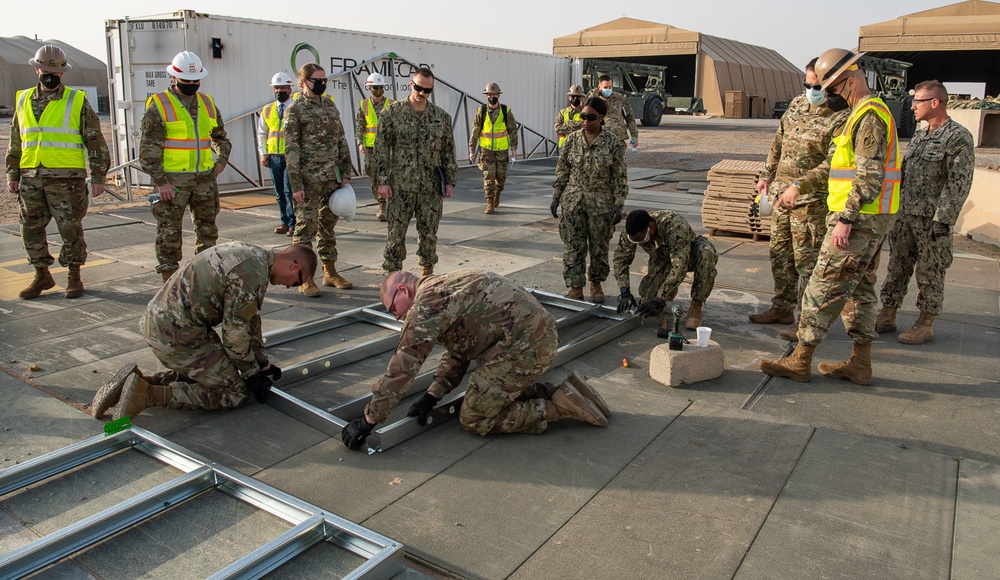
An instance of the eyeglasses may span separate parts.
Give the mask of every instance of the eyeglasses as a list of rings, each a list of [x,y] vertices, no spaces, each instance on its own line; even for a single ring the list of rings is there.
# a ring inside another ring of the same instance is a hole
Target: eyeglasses
[[[301,286],[303,283],[303,276],[301,268],[298,271],[298,281],[296,285],[294,286]],[[296,260],[292,260],[293,264],[298,265],[298,263]]]
[[[599,117],[599,115],[595,114],[580,114],[580,118],[585,121],[596,121]]]
[[[413,82],[411,84],[414,91],[426,94],[431,94],[434,87],[428,88],[423,87]]]
[[[397,296],[399,289],[398,284],[387,307],[387,312],[394,316],[395,319],[398,320],[402,317],[395,312],[395,300]]]
[[[839,92],[835,92],[834,89],[841,86],[845,84],[849,79],[845,79],[845,80],[838,83],[829,87],[825,91],[827,95],[839,95]]]
[[[941,100],[935,97],[930,97],[932,98],[927,98],[919,99],[915,98],[911,100],[914,102],[926,102],[934,100]]]
[[[804,82],[803,81],[803,85],[805,89],[811,89],[815,91],[819,91],[823,89],[821,84],[811,84]]]
[[[307,80],[315,82],[318,81],[325,81],[327,80],[326,77],[308,77],[308,79]]]
[[[183,79],[177,78],[177,84],[195,85],[199,85],[200,84],[200,80],[195,80],[191,81]]]

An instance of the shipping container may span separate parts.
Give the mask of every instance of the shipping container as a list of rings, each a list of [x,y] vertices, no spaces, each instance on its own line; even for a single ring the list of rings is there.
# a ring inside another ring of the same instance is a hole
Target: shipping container
[[[331,77],[327,92],[336,99],[349,142],[354,144],[354,119],[359,100],[369,95],[361,90],[368,73],[380,72],[392,83],[387,95],[398,100],[408,96],[408,78],[416,66],[429,66],[437,78],[432,101],[453,116],[457,159],[467,161],[468,129],[477,107],[484,102],[482,92],[487,82],[499,82],[503,91],[500,101],[510,107],[523,127],[520,154],[555,155],[554,122],[556,111],[565,106],[565,95],[573,75],[573,63],[567,58],[537,53],[346,30],[203,14],[187,10],[164,15],[106,20],[108,61],[115,138],[114,157],[116,167],[136,159],[140,137],[140,124],[148,96],[168,89],[171,79],[164,70],[178,51],[189,50],[199,55],[208,72],[200,90],[213,96],[222,114],[233,148],[230,167],[220,176],[220,184],[233,189],[258,187],[270,177],[259,167],[255,136],[258,109],[274,99],[269,79],[281,70],[296,78],[298,68],[309,61],[320,63]],[[129,176],[132,183],[148,184],[149,176],[133,170]],[[354,163],[358,166],[356,147],[352,147]]]

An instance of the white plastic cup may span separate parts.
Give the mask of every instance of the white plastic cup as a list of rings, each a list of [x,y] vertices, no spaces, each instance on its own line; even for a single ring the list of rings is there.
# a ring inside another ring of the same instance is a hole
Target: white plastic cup
[[[710,327],[697,327],[697,342],[698,346],[704,348],[708,346],[710,337],[712,330]]]

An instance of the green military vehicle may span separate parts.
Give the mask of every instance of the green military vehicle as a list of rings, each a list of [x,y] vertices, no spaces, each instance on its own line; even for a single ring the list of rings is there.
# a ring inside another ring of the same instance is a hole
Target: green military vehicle
[[[912,64],[893,59],[864,56],[859,60],[858,65],[865,71],[872,93],[882,99],[888,106],[897,126],[897,135],[901,138],[908,138],[913,136],[917,125],[912,108],[912,97],[907,88],[906,70]]]
[[[611,76],[614,90],[622,90],[632,109],[634,114],[644,126],[659,126],[663,112],[674,112],[666,107],[667,100],[671,95],[665,92],[666,76],[666,67],[615,61],[583,59],[583,85],[587,93],[598,86],[600,76],[604,74]]]

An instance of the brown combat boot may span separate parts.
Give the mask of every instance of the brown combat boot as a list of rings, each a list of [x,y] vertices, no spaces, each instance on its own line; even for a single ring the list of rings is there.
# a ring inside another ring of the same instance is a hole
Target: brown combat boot
[[[68,279],[67,286],[64,293],[65,298],[71,299],[83,296],[84,290],[80,274],[80,264],[69,265],[68,274]]]
[[[749,315],[750,322],[761,324],[773,324],[777,323],[784,324],[790,324],[796,321],[793,312],[787,311],[779,311],[772,306],[763,312]]]
[[[935,317],[922,312],[913,326],[908,330],[898,335],[897,340],[901,344],[916,345],[931,341],[933,337],[932,323]]]
[[[421,277],[433,275],[433,266],[422,266],[422,272]]]
[[[760,365],[762,372],[771,376],[788,378],[800,382],[811,382],[811,363],[816,346],[803,346],[800,342],[790,355],[777,360],[761,360]]]
[[[501,192],[498,191],[495,195],[494,198],[494,205],[495,209],[500,207],[500,202]]]
[[[565,296],[568,298],[578,300],[583,300],[584,298],[582,287],[573,287]]]
[[[783,330],[779,333],[779,337],[790,342],[794,342],[798,340],[797,331],[800,323],[797,318],[790,327]]]
[[[376,216],[376,219],[381,222],[386,222],[387,220],[385,215],[386,205],[386,200],[378,200],[378,208]]]
[[[303,282],[299,289],[300,293],[307,297],[317,297],[321,295],[319,288],[312,279]]]
[[[92,414],[95,418],[100,419],[108,409],[117,404],[120,398],[122,389],[127,379],[134,374],[138,374],[138,369],[136,363],[127,363],[121,367],[109,381],[99,388],[94,397],[91,407]]]
[[[896,314],[897,308],[887,306],[883,306],[878,315],[876,323],[876,331],[880,333],[886,333],[897,331]]]
[[[591,301],[595,303],[605,303],[605,295],[603,291],[602,284],[599,282],[595,282],[591,281],[590,284],[590,289]]]
[[[55,287],[55,282],[48,268],[44,267],[39,268],[36,266],[34,278],[30,285],[19,293],[19,298],[27,300],[37,298],[43,291]]]
[[[551,420],[557,420],[565,418],[570,418],[589,423],[596,426],[605,427],[608,423],[608,419],[592,401],[584,396],[574,386],[563,384],[553,393],[550,408],[554,410],[554,416]]]
[[[595,404],[601,412],[608,418],[612,415],[610,408],[598,392],[588,383],[580,373],[576,371],[572,371],[562,385],[570,385],[574,387],[585,397]]]
[[[325,262],[323,265],[324,274],[322,282],[324,286],[331,286],[340,289],[349,289],[353,287],[352,283],[344,278],[336,271],[335,262]]]
[[[703,302],[694,300],[692,300],[689,307],[687,319],[686,319],[684,324],[686,329],[693,330],[697,329],[698,327],[702,325],[702,312]]]
[[[165,284],[168,280],[173,274],[173,273],[177,271],[176,267],[175,269],[161,271],[161,276],[163,284],[164,282]]]
[[[871,342],[862,344],[854,343],[849,360],[838,363],[819,363],[818,368],[820,374],[832,378],[848,380],[855,384],[862,386],[867,386],[871,384],[872,380],[871,355]]]
[[[134,418],[144,410],[153,407],[166,407],[172,397],[172,388],[168,386],[152,385],[136,374],[131,374],[126,380],[122,389],[119,401],[114,407],[112,414],[113,420],[117,420],[127,416]]]
[[[487,203],[486,208],[484,214],[492,214],[495,212],[496,204],[496,198],[491,196],[487,198]]]

